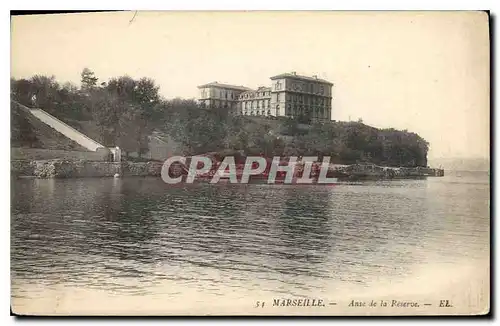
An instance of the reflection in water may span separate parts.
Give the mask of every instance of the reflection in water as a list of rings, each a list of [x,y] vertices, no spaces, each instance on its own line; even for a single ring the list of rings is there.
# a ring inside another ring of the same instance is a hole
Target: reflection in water
[[[475,176],[470,179],[440,178],[383,182],[368,182],[358,185],[319,186],[202,184],[172,186],[154,178],[43,180],[32,179],[14,180],[12,188],[11,257],[13,298],[44,297],[44,291],[76,287],[82,289],[111,291],[120,296],[152,296],[167,295],[172,299],[188,293],[194,300],[207,301],[207,296],[222,296],[237,299],[254,292],[261,296],[286,295],[304,296],[321,293],[329,295],[342,289],[365,289],[387,281],[394,283],[410,277],[423,267],[436,263],[456,264],[460,261],[481,260],[489,256],[489,180],[483,176]]]

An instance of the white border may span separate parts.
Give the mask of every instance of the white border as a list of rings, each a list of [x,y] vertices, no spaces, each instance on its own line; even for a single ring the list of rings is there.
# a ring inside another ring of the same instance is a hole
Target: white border
[[[390,1],[386,0],[373,1],[367,0],[353,0],[333,3],[329,1],[319,0],[296,0],[276,1],[258,0],[246,1],[220,0],[205,1],[201,0],[171,1],[167,2],[158,0],[131,1],[127,0],[118,2],[120,10],[485,10],[491,8],[495,2],[491,0],[478,0],[474,1],[460,0],[451,1],[425,0]],[[106,2],[98,0],[90,0],[83,2],[46,1],[40,2],[32,0],[28,1],[17,1],[13,7],[19,10],[61,10],[61,8],[68,10],[109,10],[117,7],[115,3]]]
[[[445,1],[429,0],[410,1],[384,0],[375,1],[365,0],[350,0],[341,2],[310,0],[289,0],[278,2],[266,0],[254,0],[246,2],[226,0],[196,1],[183,1],[169,2],[144,0],[138,1],[123,0],[115,3],[98,0],[88,0],[84,2],[54,1],[36,1],[32,0],[11,2],[11,7],[5,1],[1,4],[6,10],[1,11],[4,15],[2,22],[2,42],[5,49],[10,49],[10,19],[7,15],[7,10],[60,10],[64,8],[68,10],[108,10],[118,5],[123,10],[489,10],[498,14],[499,1],[487,0],[468,1],[464,0]],[[2,183],[2,210],[3,234],[1,238],[3,243],[1,248],[2,260],[2,283],[6,288],[2,296],[1,306],[3,310],[2,317],[2,325],[9,325],[14,323],[14,318],[8,316],[7,310],[10,305],[10,172],[9,158],[1,159]],[[10,148],[9,117],[9,81],[6,74],[10,75],[10,50],[3,50],[2,76],[2,103],[6,104],[1,112],[4,116],[0,120],[2,124],[0,140],[3,144],[2,148]],[[106,321],[87,320],[79,323],[88,325],[101,324]],[[175,324],[179,322],[175,320],[160,320],[161,323]],[[425,319],[421,321],[427,324],[439,321]],[[360,323],[369,322],[369,320],[355,320],[350,323]],[[218,324],[221,320],[204,320]],[[298,321],[286,320],[291,323],[304,322],[304,320]],[[378,320],[377,322],[385,324],[388,320]],[[406,322],[406,320],[396,320],[397,324]],[[28,320],[23,323],[33,323],[37,320]],[[38,322],[54,322],[49,320],[38,320]],[[122,320],[111,321],[120,325]],[[135,319],[132,324],[143,323]],[[336,323],[344,323],[340,320],[332,320]],[[464,322],[481,322],[467,320]],[[493,91],[497,94],[497,86]],[[498,314],[498,306],[494,308]],[[495,54],[495,60],[499,56]],[[496,229],[491,231],[496,233]],[[67,320],[65,322],[75,322]]]

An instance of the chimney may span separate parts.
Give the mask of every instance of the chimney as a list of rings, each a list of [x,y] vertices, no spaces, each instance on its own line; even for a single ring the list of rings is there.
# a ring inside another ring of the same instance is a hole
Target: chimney
[[[318,76],[317,75],[313,75],[314,80],[315,79],[318,79]]]
[[[294,71],[292,71],[292,75],[296,75],[296,72]]]

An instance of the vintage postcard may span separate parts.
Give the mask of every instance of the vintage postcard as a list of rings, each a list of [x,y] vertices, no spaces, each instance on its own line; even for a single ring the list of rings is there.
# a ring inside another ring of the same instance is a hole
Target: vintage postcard
[[[331,316],[484,315],[490,313],[490,14],[479,11],[409,11],[405,12],[265,11],[126,11],[118,12],[18,15],[11,16],[11,153],[11,310],[15,315],[186,316],[200,315]]]

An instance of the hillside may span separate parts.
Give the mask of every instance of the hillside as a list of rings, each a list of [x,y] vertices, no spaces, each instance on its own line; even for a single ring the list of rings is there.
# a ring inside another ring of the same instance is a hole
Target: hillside
[[[173,155],[192,155],[227,149],[243,150],[250,154],[257,154],[293,156],[331,156],[332,163],[347,164],[366,162],[390,166],[427,166],[426,155],[427,143],[416,134],[390,129],[381,130],[358,122],[333,122],[307,124],[286,118],[271,118],[219,115],[215,112],[206,111],[198,108],[191,108],[183,111],[169,112],[169,120],[159,121],[149,130],[147,148],[141,155],[144,158],[161,160]],[[12,147],[48,149],[54,151],[51,158],[62,150],[73,151],[87,151],[80,146],[21,110],[13,110]],[[99,128],[94,121],[80,121],[61,116],[59,118],[91,138],[104,143]],[[130,151],[127,155],[137,158],[137,152]],[[48,154],[37,152],[34,157],[43,157]],[[109,142],[108,146],[115,145]],[[27,153],[17,151],[15,153]]]
[[[120,146],[124,158],[139,157],[162,159],[169,155],[178,154],[193,155],[228,149],[272,156],[330,156],[333,163],[348,164],[364,162],[387,166],[406,167],[427,166],[427,155],[429,144],[417,134],[405,130],[387,129],[378,129],[359,122],[332,122],[312,123],[310,117],[302,116],[298,118],[234,116],[223,109],[203,110],[195,101],[176,98],[172,100],[163,99],[154,80],[146,77],[135,79],[128,76],[116,77],[97,85],[97,78],[89,69],[83,69],[81,88],[71,85],[60,85],[54,77],[34,76],[29,79],[11,80],[11,97],[21,103],[31,107],[32,98],[36,98],[36,106],[42,109],[106,146]],[[37,146],[50,149],[78,149],[69,140],[44,137],[37,134],[44,127],[18,123],[18,128],[13,128],[13,146]]]
[[[359,122],[338,122],[302,123],[297,120],[283,117],[277,118],[254,117],[225,115],[224,113],[193,108],[168,113],[168,118],[160,129],[182,145],[183,153],[191,155],[226,149],[237,150],[243,150],[248,153],[271,155],[292,156],[330,156],[332,162],[342,164],[351,164],[359,162],[368,162],[388,166],[427,166],[427,153],[429,144],[423,139],[414,133],[392,129],[378,129]]]
[[[75,142],[67,138],[63,135],[24,111],[20,109],[15,105],[11,105],[11,147],[20,148],[34,148],[56,150],[79,151],[88,151],[86,149]]]

